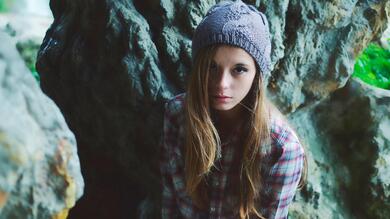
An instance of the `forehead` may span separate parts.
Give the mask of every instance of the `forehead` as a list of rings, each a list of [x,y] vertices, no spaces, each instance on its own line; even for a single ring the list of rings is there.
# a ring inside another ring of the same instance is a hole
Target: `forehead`
[[[227,45],[221,45],[216,48],[215,56],[214,54],[213,61],[219,64],[235,64],[240,63],[250,65],[255,65],[254,58],[253,60],[252,56],[243,49],[239,47]]]

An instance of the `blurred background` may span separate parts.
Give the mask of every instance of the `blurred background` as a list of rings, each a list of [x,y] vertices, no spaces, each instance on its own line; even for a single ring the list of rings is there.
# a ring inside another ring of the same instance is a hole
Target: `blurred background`
[[[36,72],[35,65],[37,53],[47,30],[53,21],[53,17],[49,5],[49,0],[0,0],[0,28],[8,33],[17,40],[17,46],[18,50],[26,62],[26,64],[34,76],[39,80],[39,76]]]

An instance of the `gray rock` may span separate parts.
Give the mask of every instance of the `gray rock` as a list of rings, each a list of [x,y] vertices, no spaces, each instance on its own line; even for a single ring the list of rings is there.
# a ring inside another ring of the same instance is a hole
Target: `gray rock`
[[[270,83],[269,90],[273,100],[284,112],[294,112],[297,108],[309,105],[328,96],[332,92],[344,86],[352,73],[356,57],[369,42],[379,38],[388,21],[386,14],[390,7],[390,3],[386,1],[353,1],[349,0],[333,1],[278,1],[277,5],[264,4],[264,8],[270,20],[273,39],[273,60],[275,64]]]
[[[368,213],[371,218],[387,218],[390,214],[390,91],[372,87],[359,81],[355,86],[359,89],[360,98],[367,98],[367,102],[366,106],[370,111],[370,119],[368,124],[364,128],[369,135],[367,136],[368,142],[358,142],[361,144],[365,143],[364,147],[372,147],[371,150],[373,151],[370,166],[372,172],[369,173],[369,198],[367,203]],[[364,154],[367,149],[362,151],[363,156],[368,154]]]
[[[77,154],[76,141],[73,134],[68,128],[62,115],[57,107],[41,90],[18,53],[16,49],[15,41],[3,32],[0,32],[0,85],[0,164],[0,218],[65,218],[70,208],[72,208],[83,193],[84,183],[81,174],[79,160]]]
[[[310,218],[387,218],[390,214],[390,188],[389,184],[390,158],[390,91],[373,87],[354,79],[349,81],[345,87],[336,91],[326,100],[290,115],[290,119],[294,122],[301,137],[307,141],[307,145],[310,145],[309,154],[309,169],[308,184],[300,193],[292,208],[295,218],[300,218],[300,215],[310,215]]]
[[[323,132],[314,130],[319,130],[316,120],[317,115],[315,111],[317,105],[311,105],[310,107],[297,111],[289,116],[289,118],[299,135],[304,145],[308,162],[308,172],[306,185],[298,192],[292,204],[289,209],[290,218],[301,219],[310,218],[314,219],[331,218],[352,218],[350,214],[349,209],[346,205],[344,197],[342,197],[343,191],[336,173],[343,173],[347,171],[341,164],[339,160],[335,159],[336,153],[328,148],[331,143],[326,140],[330,137]]]

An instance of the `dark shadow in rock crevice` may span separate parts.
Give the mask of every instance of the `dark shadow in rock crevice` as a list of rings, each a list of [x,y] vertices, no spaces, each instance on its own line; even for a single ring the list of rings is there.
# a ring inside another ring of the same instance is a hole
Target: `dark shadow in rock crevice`
[[[369,187],[370,181],[370,177],[374,171],[374,163],[377,157],[377,147],[373,142],[375,130],[375,122],[371,113],[370,102],[369,98],[360,93],[348,84],[345,87],[333,93],[330,98],[317,106],[315,112],[317,116],[317,125],[328,137],[330,148],[327,149],[334,151],[335,157],[339,162],[347,168],[348,174],[346,177],[342,171],[335,170],[336,175],[339,179],[340,192],[345,190],[345,194],[341,193],[347,204],[351,213],[357,218],[371,218],[367,214],[367,201],[372,199]]]

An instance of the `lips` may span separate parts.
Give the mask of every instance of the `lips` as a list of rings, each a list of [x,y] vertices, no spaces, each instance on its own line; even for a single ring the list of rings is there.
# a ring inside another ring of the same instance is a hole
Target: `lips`
[[[215,103],[224,104],[229,102],[232,97],[224,95],[220,95],[220,94],[218,95],[213,95],[213,96]]]
[[[230,99],[231,97],[224,95],[214,95],[214,98],[223,99]]]

